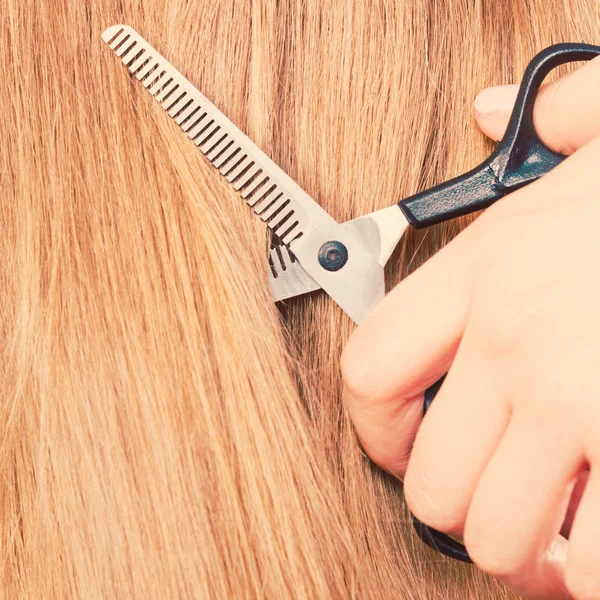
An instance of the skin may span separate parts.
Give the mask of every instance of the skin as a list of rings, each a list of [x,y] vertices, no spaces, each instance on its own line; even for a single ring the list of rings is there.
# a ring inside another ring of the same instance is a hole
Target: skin
[[[417,271],[400,283],[356,330],[344,351],[342,365],[349,409],[364,449],[379,466],[403,478],[408,506],[421,521],[441,531],[461,535],[475,564],[526,598],[600,599],[600,268],[600,189],[600,60],[595,60],[539,92],[535,113],[536,128],[543,141],[554,150],[572,155],[548,175],[496,203]],[[475,101],[476,120],[483,133],[500,140],[516,96],[516,86],[486,89]],[[422,416],[423,391],[449,370],[448,377],[424,420]]]

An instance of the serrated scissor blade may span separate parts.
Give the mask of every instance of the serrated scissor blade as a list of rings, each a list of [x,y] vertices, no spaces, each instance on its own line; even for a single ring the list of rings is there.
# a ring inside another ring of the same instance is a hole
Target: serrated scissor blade
[[[365,245],[363,246],[353,231],[345,230],[322,208],[236,127],[184,77],[134,30],[126,25],[115,25],[104,31],[102,38],[133,74],[162,106],[188,136],[285,245],[290,247],[306,273],[336,301],[352,319],[358,322],[363,319],[384,295],[383,269]],[[345,267],[336,272],[327,271],[319,264],[318,253],[323,244],[334,239],[346,246],[349,258]]]
[[[134,30],[128,26],[116,25],[103,32],[102,38],[148,91],[161,105],[234,188],[277,235],[283,244],[287,244],[305,234],[315,219],[324,227],[336,224],[335,220],[311,198],[185,78]]]

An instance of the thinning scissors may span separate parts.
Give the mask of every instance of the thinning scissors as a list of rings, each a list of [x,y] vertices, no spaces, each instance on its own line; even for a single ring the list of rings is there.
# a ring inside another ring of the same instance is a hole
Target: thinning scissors
[[[269,259],[269,282],[273,299],[279,301],[320,289],[324,290],[356,323],[360,323],[385,295],[384,267],[408,226],[420,229],[486,208],[504,196],[534,181],[558,165],[565,157],[547,148],[537,135],[534,125],[533,108],[539,88],[550,71],[565,63],[590,60],[600,54],[600,47],[584,44],[558,44],[541,51],[527,66],[505,135],[488,158],[476,168],[458,177],[405,199],[392,206],[344,223],[337,222],[236,127],[186,79],[136,32],[125,25],[115,25],[104,32],[102,38],[127,66],[129,70],[145,87],[275,234],[273,247]],[[414,520],[416,530],[425,543],[445,554],[462,561],[470,561],[467,550],[457,541]],[[443,378],[425,393],[425,413],[442,384]]]

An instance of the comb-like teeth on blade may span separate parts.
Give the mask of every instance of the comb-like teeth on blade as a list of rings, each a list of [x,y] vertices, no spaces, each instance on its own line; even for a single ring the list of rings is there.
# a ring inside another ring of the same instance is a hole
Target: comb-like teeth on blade
[[[150,74],[144,83],[144,85],[151,95],[154,95],[160,88],[162,78],[166,78],[166,72],[159,67],[158,69]]]
[[[197,134],[192,138],[196,146],[199,146],[209,139],[213,135],[218,131],[219,127],[213,120],[209,120],[211,121],[206,122]]]
[[[150,58],[145,50],[143,50],[142,53],[138,59],[137,59],[128,67],[131,72],[131,73],[135,74],[138,69],[143,66],[145,62],[150,60]]]
[[[165,87],[158,93],[156,94],[156,98],[158,102],[163,103],[171,98],[173,93],[176,92],[179,87],[177,83],[172,81],[167,83]]]
[[[273,252],[269,255],[268,262],[269,267],[271,274],[271,275],[275,280],[278,276],[278,275],[272,256]]]
[[[283,270],[287,270],[293,263],[290,253],[289,249],[285,246],[281,247],[278,247],[278,256],[280,260],[281,266]]]
[[[156,69],[159,66],[154,57],[151,57],[149,63],[144,67],[135,75],[138,80],[145,80],[149,73]],[[146,81],[143,81],[143,85],[146,86]]]
[[[119,42],[115,46],[113,50],[118,58],[120,56],[129,46],[131,42],[130,41],[130,37],[131,36],[127,35],[126,36],[122,38],[121,37]]]
[[[171,97],[172,94],[179,88],[179,84],[174,81],[167,80],[164,85],[156,94],[156,101],[162,104]]]
[[[295,219],[284,232],[280,234],[280,238],[283,244],[287,244],[291,243],[296,237],[300,237],[301,233],[298,229],[299,222]]]
[[[196,105],[193,109],[191,113],[182,121],[180,125],[183,131],[187,133],[202,119],[203,119],[206,113],[202,111],[201,107]]]
[[[220,149],[222,149],[227,143],[228,138],[227,134],[222,131],[218,131],[215,135],[202,146],[201,145],[201,150],[210,160],[209,155],[214,156],[218,155]]]
[[[106,29],[102,34],[101,39],[106,43],[110,45],[114,39],[121,36],[124,32],[124,27],[120,25],[115,25]]]
[[[179,84],[174,85],[167,93],[163,95],[162,99],[160,101],[164,109],[167,110],[169,109],[173,102],[175,102],[180,94],[180,89]]]
[[[209,151],[207,151],[206,156],[212,163],[216,157],[229,145],[233,143],[233,142],[228,134],[224,134],[221,138]]]
[[[277,231],[280,243],[287,244],[300,237],[311,222],[325,226],[332,221],[307,195],[190,83],[134,30],[124,25],[116,25],[103,32],[102,38],[133,74],[160,104],[227,180],[241,195],[270,228]]]
[[[287,212],[283,209],[280,214],[269,223],[269,227],[271,228],[274,233],[279,234],[279,232],[285,225],[294,214],[293,210]]]
[[[274,263],[276,262],[276,269],[285,271],[287,268],[285,256],[280,246],[273,248],[277,261],[273,261]]]
[[[269,263],[274,279],[280,276],[289,270],[294,271],[299,267],[294,263],[296,262],[292,256],[288,247],[286,246],[277,246],[272,248],[269,254]],[[304,273],[302,270],[297,271],[300,276]]]
[[[282,210],[285,205],[289,204],[289,200],[284,200],[283,196],[262,212],[258,213],[262,220],[266,221],[278,213],[278,211]]]
[[[178,90],[174,96],[175,100],[171,99],[174,103],[166,105],[166,109],[171,117],[175,116],[179,110],[181,110],[189,100],[187,96],[187,92],[180,93],[182,90]]]
[[[228,182],[232,183],[237,177],[254,163],[248,156],[244,156],[244,158],[227,174],[226,178]]]
[[[169,98],[165,98],[163,101],[163,105],[169,116],[174,107],[179,104],[181,107],[183,104],[182,99],[183,101],[185,97],[185,92],[183,95],[180,89],[176,89]]]
[[[146,77],[157,69],[158,65],[155,58],[151,57],[149,62],[144,68],[140,69],[136,76],[142,82],[145,87],[147,82]]]
[[[181,97],[181,91],[178,84],[163,98],[161,102],[163,107],[166,111],[170,111],[171,107],[178,102]]]
[[[216,127],[212,126],[197,139],[196,144],[200,149],[204,153],[208,152],[212,147],[219,139],[217,135],[221,128],[218,124]]]
[[[131,56],[129,56],[123,61],[127,66],[127,67],[131,72],[131,66],[136,62],[137,62],[140,57],[144,55],[145,51],[145,50],[138,47],[135,51],[131,53]]]
[[[125,53],[121,57],[122,62],[127,65],[137,54],[139,52],[139,48],[136,42],[132,43],[134,44],[129,45]]]
[[[134,40],[133,43],[129,37],[128,39],[124,40],[124,42],[121,46],[121,47],[116,50],[115,53],[119,58],[123,58],[130,50],[136,46],[136,42]]]
[[[242,193],[242,198],[247,199],[260,189],[266,184],[268,183],[269,179],[268,177],[264,177],[261,175],[250,185]]]
[[[223,156],[229,154],[234,147],[234,141],[228,135],[225,139],[223,144],[219,144],[219,148],[213,149],[207,156],[212,163],[214,167],[218,169],[217,162],[222,163]]]
[[[103,34],[102,38],[109,46],[113,50],[118,44],[121,39],[128,33],[124,27],[119,25],[108,28]]]
[[[285,248],[286,264],[291,265],[297,262],[289,247],[285,246],[282,247]]]
[[[261,170],[259,167],[255,166],[242,175],[238,180],[233,183],[233,186],[236,191],[240,190],[250,182],[252,178],[259,174]]]
[[[185,109],[184,109],[180,115],[176,117],[175,121],[178,125],[182,125],[194,112],[200,110],[200,107],[192,100],[190,105]]]
[[[186,130],[188,137],[193,140],[208,126],[210,126],[211,121],[205,121],[205,117],[207,116],[207,112],[202,112],[194,116],[193,121],[191,118],[190,128]]]
[[[258,214],[259,213],[266,208],[275,200],[282,195],[282,194],[276,186],[273,186],[272,190],[268,192],[264,197],[256,196],[249,200],[249,205],[253,207],[256,202],[260,200],[260,202],[254,207],[254,211]]]
[[[125,63],[130,71],[133,72],[132,67],[134,64],[138,62],[140,58],[144,57],[146,53],[145,49],[140,49],[139,46],[136,50],[136,51],[132,57],[127,59],[127,62]]]
[[[241,157],[240,153],[241,149],[238,145],[237,148],[234,143],[231,148],[225,151],[223,155],[215,163],[215,167],[219,170],[222,175],[225,175],[229,169],[231,169]]]
[[[289,208],[285,208],[290,204],[290,200],[283,197],[276,202],[260,214],[261,218],[266,221],[269,221],[269,227],[274,230],[277,226],[277,223],[282,223],[282,217],[286,211],[289,212]]]
[[[130,38],[131,37],[129,33],[124,30],[118,37],[114,39],[110,46],[113,51],[121,47],[122,44],[127,42]]]
[[[157,100],[163,91],[172,84],[172,80],[171,80],[166,72],[162,70],[162,74],[147,88],[151,95],[155,96]]]

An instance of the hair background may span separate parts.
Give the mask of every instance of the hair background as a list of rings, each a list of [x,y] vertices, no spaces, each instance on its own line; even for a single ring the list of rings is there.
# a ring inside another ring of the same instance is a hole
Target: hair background
[[[471,104],[485,86],[518,81],[528,61],[542,48],[557,41],[598,41],[599,0],[328,0],[0,0],[0,220],[0,380],[0,592],[4,598],[417,598],[509,598],[508,593],[472,568],[448,561],[424,548],[411,531],[399,484],[371,465],[359,448],[343,406],[338,360],[352,323],[322,292],[274,307],[267,292],[265,228],[99,39],[104,28],[117,22],[133,26],[339,221],[359,216],[469,169],[486,156],[492,147],[474,127]],[[458,223],[407,234],[387,269],[390,285],[418,266],[460,230]]]

